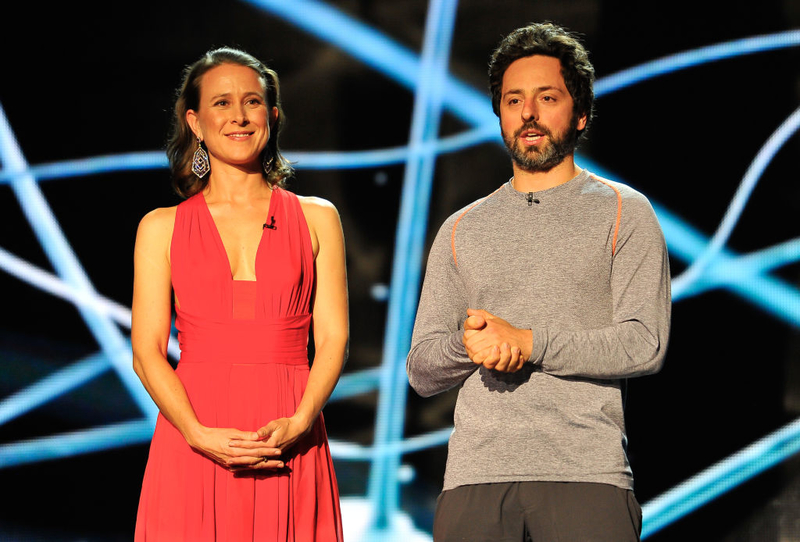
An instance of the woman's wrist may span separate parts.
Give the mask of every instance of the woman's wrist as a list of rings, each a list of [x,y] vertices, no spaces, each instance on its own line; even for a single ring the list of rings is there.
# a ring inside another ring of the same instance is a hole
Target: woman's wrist
[[[301,410],[297,410],[291,418],[293,422],[298,424],[298,427],[302,429],[304,433],[309,431],[313,425],[316,420],[317,416],[311,414]]]
[[[201,442],[205,434],[205,431],[207,428],[198,422],[196,422],[182,432],[184,437],[187,442],[192,448],[196,448],[199,442]]]

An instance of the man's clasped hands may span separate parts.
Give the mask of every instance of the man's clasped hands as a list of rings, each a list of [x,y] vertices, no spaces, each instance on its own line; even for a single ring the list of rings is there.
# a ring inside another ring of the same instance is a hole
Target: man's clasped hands
[[[511,325],[506,321],[482,309],[467,309],[468,317],[464,323],[463,343],[470,359],[476,364],[502,372],[515,372],[521,369],[530,356],[532,347],[532,333],[530,329],[521,329]]]

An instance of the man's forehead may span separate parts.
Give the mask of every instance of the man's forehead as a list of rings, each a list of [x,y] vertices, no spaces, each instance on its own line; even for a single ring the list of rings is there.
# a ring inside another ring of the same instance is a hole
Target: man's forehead
[[[541,55],[535,55],[521,58],[511,63],[504,73],[503,78],[503,93],[515,89],[546,88],[566,92],[566,87],[561,70],[561,64],[558,58]]]

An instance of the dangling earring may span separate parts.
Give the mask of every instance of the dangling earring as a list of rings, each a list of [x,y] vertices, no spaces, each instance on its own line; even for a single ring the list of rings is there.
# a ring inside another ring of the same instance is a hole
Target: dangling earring
[[[273,161],[273,157],[271,153],[267,150],[264,154],[262,161],[262,166],[266,175],[268,177],[272,169]]]
[[[203,178],[210,170],[210,164],[208,155],[201,145],[201,139],[197,137],[198,147],[193,156],[191,171],[199,178]]]

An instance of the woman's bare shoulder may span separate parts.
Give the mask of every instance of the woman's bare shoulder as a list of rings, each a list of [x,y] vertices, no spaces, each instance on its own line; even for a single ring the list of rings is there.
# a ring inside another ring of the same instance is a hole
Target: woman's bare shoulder
[[[338,220],[339,215],[335,206],[329,200],[314,196],[297,196],[306,217],[311,220],[322,220],[322,221],[334,219]]]
[[[145,214],[140,221],[137,235],[138,239],[145,239],[151,243],[159,243],[168,242],[172,234],[176,214],[177,206],[169,207],[157,208]]]

